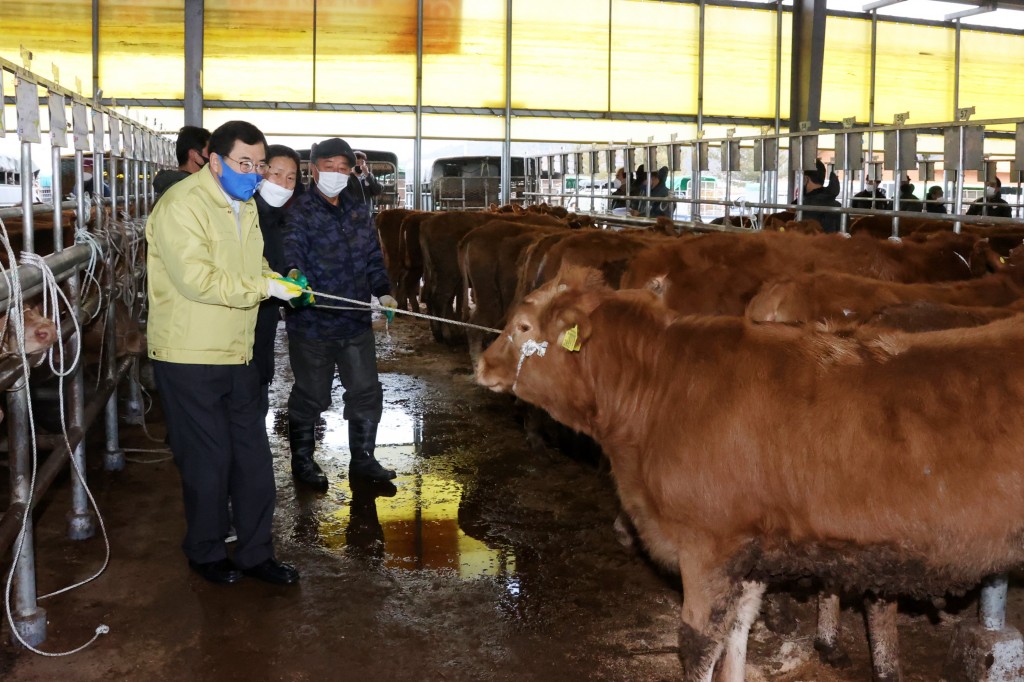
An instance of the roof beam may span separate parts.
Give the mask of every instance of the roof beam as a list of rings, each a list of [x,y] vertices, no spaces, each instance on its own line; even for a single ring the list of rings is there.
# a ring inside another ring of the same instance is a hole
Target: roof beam
[[[976,7],[945,15],[944,20],[947,21],[954,21],[968,17],[991,12],[997,10],[997,3],[994,1],[983,3]]]
[[[886,7],[903,2],[905,0],[876,0],[863,6],[862,11],[868,12]]]

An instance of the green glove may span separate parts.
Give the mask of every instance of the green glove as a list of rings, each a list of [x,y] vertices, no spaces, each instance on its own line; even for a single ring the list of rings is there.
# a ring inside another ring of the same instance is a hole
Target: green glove
[[[389,295],[385,295],[378,298],[382,309],[382,310],[389,324],[393,321],[395,314],[395,309],[397,309],[397,300]]]
[[[289,305],[295,308],[299,308],[312,305],[315,305],[315,296],[311,293],[304,292],[299,296],[289,301]],[[309,289],[311,288],[305,275],[299,269],[291,269],[288,273],[287,279],[292,281],[302,289]]]

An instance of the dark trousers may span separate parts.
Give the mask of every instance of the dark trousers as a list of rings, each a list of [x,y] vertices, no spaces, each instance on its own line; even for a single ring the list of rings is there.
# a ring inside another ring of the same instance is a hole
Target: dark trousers
[[[275,344],[278,327],[281,319],[280,314],[280,304],[274,300],[261,303],[258,312],[254,338],[253,357],[253,363],[256,367],[259,375],[260,391],[260,408],[262,413],[265,417],[269,411],[269,388],[274,376],[275,366]]]
[[[323,341],[308,340],[289,335],[289,354],[294,380],[288,403],[289,421],[301,424],[313,424],[331,404],[331,390],[336,369],[343,386],[344,418],[350,421],[367,420],[378,423],[382,415],[383,392],[378,377],[375,350],[375,337],[371,328],[362,334],[350,339]]]
[[[187,528],[182,548],[190,560],[200,563],[220,560],[228,556],[224,540],[229,528],[228,500],[231,500],[233,521],[239,538],[232,558],[240,568],[252,567],[273,556],[272,524],[276,493],[271,454],[263,416],[259,408],[259,377],[255,365],[199,365],[153,361],[154,373],[164,411],[173,454],[181,476]]]

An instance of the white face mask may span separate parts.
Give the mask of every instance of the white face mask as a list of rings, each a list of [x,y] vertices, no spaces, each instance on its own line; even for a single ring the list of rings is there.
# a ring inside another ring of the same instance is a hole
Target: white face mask
[[[290,199],[294,192],[294,189],[287,189],[264,178],[259,188],[259,192],[268,205],[275,207],[281,207]]]
[[[318,173],[317,186],[318,190],[325,196],[329,198],[335,198],[348,185],[349,175],[336,172],[322,171]]]
[[[996,188],[991,186],[986,186],[985,193],[986,197],[992,198],[996,196]]]
[[[612,185],[614,189],[618,189],[622,186],[622,182],[620,179],[616,178],[613,181]]]

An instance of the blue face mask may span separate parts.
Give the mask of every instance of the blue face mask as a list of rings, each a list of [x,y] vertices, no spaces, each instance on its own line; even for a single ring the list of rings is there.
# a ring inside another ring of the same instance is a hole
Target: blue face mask
[[[241,201],[246,201],[252,198],[263,179],[259,173],[241,173],[234,171],[223,158],[221,161],[222,173],[219,178],[223,189],[232,197]]]

